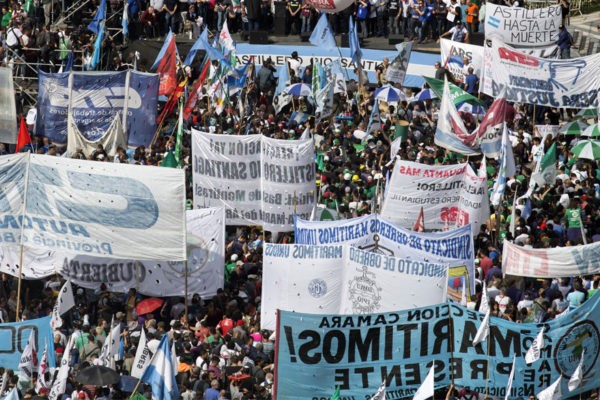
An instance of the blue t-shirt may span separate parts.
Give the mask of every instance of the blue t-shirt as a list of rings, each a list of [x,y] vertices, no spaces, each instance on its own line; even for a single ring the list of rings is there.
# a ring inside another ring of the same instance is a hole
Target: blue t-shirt
[[[205,391],[205,395],[204,399],[207,400],[219,400],[220,395],[220,391],[216,389],[212,388],[210,388]]]
[[[468,21],[466,20],[468,11],[468,5],[464,4],[465,5],[461,4],[460,6],[461,10],[461,19],[464,25]]]
[[[470,74],[465,77],[465,91],[470,94],[474,94],[478,78],[475,74]]]

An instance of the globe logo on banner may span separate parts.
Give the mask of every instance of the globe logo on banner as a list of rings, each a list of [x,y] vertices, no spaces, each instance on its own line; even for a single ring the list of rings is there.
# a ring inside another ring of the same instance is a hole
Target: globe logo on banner
[[[309,282],[308,289],[308,291],[311,296],[315,298],[319,298],[325,296],[327,292],[327,285],[325,281],[321,279],[314,279]]]
[[[348,282],[348,288],[349,298],[352,303],[353,312],[357,314],[365,314],[378,312],[381,306],[381,288],[377,286],[377,282],[374,280],[375,274],[368,272],[368,267],[363,265],[362,270],[357,270],[361,273],[353,278],[353,279]]]
[[[187,238],[187,244],[188,274],[188,276],[203,269],[209,261],[214,261],[214,257],[211,258],[209,248],[203,239],[195,235],[188,233]],[[185,266],[184,262],[168,262],[169,267],[175,272],[182,275],[185,275]]]
[[[582,352],[585,350],[584,364],[582,369],[584,378],[589,373],[595,364],[599,353],[600,335],[594,322],[590,320],[585,320],[576,323],[568,330],[566,334],[559,339],[554,352],[555,365],[558,371],[567,378],[574,372],[581,359]]]

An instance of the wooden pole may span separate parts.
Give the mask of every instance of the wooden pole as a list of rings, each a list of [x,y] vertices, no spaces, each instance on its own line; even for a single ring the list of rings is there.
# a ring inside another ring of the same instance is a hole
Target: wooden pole
[[[184,291],[185,297],[184,301],[185,309],[185,320],[187,324],[189,324],[188,317],[188,261],[187,258],[184,264],[185,269],[184,274]]]
[[[22,275],[23,253],[23,244],[21,244],[20,247],[20,252],[19,271],[18,278],[17,299],[16,312],[15,321],[17,322],[20,320],[19,315],[20,309],[20,305],[21,301],[20,300],[22,281]]]
[[[485,395],[487,398],[488,393],[489,375],[490,352],[490,339],[489,337],[491,333],[492,332],[488,333],[487,344],[487,356],[486,375],[486,382]]]
[[[136,393],[141,383],[141,382],[139,379],[134,389],[129,398],[130,399],[134,398],[133,397]]]

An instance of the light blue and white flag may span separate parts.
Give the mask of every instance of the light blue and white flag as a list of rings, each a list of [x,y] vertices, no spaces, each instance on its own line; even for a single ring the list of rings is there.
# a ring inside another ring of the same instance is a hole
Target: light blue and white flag
[[[289,79],[288,71],[286,66],[280,66],[277,68],[278,82],[275,90],[274,97],[275,97],[282,93],[285,90],[287,86],[287,82]]]
[[[353,20],[351,15],[349,18],[349,43],[351,58],[351,62],[358,64],[362,58],[362,52],[360,48],[356,25]]]
[[[126,3],[123,10],[122,22],[123,34],[124,38],[128,36],[128,14],[127,9],[128,11],[128,6]]]
[[[100,62],[100,58],[101,48],[104,36],[104,22],[100,22],[99,31],[99,32],[94,43],[94,51],[93,53],[91,62],[90,67],[92,70],[96,68]]]
[[[175,378],[175,372],[170,350],[168,335],[164,334],[156,351],[149,365],[141,377],[140,381],[150,385],[152,388],[152,398],[158,400],[176,400],[179,396],[178,387]]]
[[[497,179],[496,179],[490,199],[491,204],[496,208],[499,204],[505,192],[508,177],[515,176],[516,170],[512,148],[512,145],[508,136],[508,131],[505,123],[504,125],[500,158],[500,166]]]
[[[368,138],[371,133],[377,130],[381,130],[381,120],[379,110],[379,101],[376,99],[374,104],[373,107],[367,128],[367,134],[363,140],[364,141]]]
[[[316,46],[329,50],[335,49],[337,47],[334,35],[328,20],[326,13],[321,13],[320,18],[313,31],[309,39],[310,43]]]

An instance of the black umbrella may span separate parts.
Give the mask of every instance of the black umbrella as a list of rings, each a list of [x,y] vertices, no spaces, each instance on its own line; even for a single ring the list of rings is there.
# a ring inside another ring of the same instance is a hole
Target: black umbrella
[[[118,373],[112,369],[102,366],[91,366],[81,370],[77,376],[76,380],[84,385],[97,386],[105,386],[119,383],[120,377]]]

